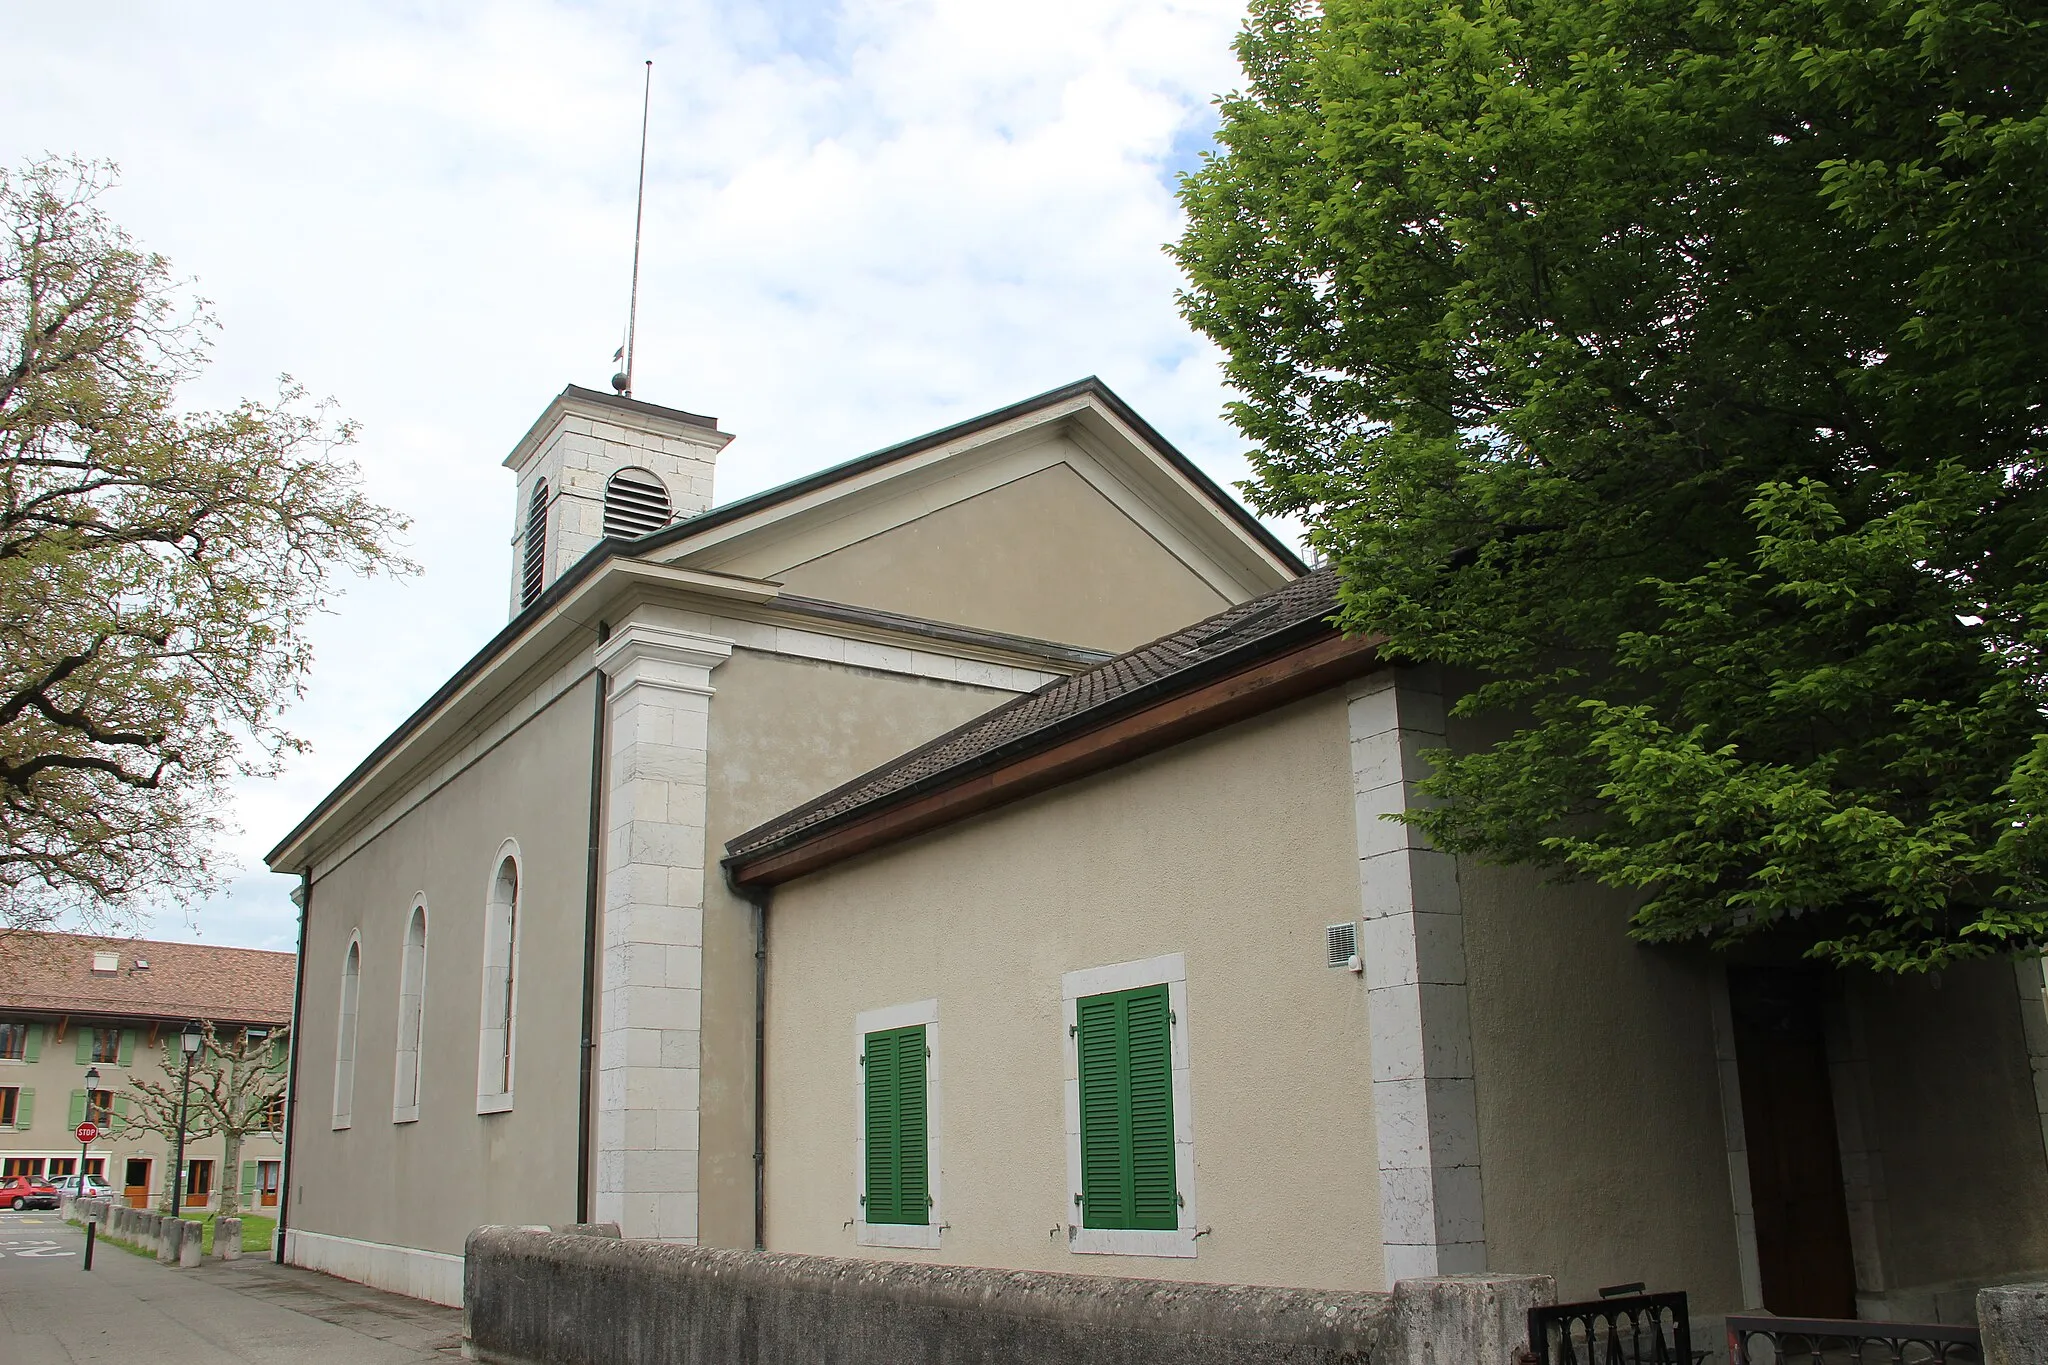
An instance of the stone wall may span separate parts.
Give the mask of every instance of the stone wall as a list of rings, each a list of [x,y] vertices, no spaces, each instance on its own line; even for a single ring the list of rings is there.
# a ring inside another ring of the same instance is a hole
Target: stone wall
[[[1549,1277],[1509,1276],[1407,1281],[1388,1293],[1218,1285],[736,1251],[482,1227],[467,1242],[465,1297],[466,1356],[499,1365],[715,1365],[743,1359],[758,1365],[920,1365],[973,1360],[1058,1365],[1422,1365],[1506,1365],[1524,1344],[1527,1308],[1555,1296]]]

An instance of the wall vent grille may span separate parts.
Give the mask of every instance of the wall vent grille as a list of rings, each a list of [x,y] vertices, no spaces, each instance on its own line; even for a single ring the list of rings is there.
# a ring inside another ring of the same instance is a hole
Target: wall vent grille
[[[666,489],[655,475],[642,468],[626,468],[615,473],[607,483],[604,501],[604,534],[608,537],[631,539],[650,534],[666,526],[671,519],[672,505]]]
[[[1326,928],[1327,948],[1327,966],[1332,968],[1349,967],[1357,955],[1357,926],[1355,922],[1347,922],[1330,925]]]

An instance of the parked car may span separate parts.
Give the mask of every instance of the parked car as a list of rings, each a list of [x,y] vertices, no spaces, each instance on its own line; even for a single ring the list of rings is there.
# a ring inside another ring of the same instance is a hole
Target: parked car
[[[56,1182],[56,1189],[61,1197],[70,1198],[81,1197],[79,1184],[82,1178],[84,1185],[82,1197],[93,1198],[107,1197],[113,1194],[113,1188],[99,1177],[90,1174],[83,1176],[66,1176]]]
[[[57,1209],[59,1202],[59,1195],[55,1185],[18,1175],[0,1180],[0,1205],[18,1211],[28,1208]]]

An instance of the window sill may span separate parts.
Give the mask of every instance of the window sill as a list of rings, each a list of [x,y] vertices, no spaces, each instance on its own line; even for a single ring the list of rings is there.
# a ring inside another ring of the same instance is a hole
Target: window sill
[[[1078,1254],[1119,1255],[1191,1259],[1197,1256],[1196,1231],[1193,1227],[1174,1230],[1094,1229],[1069,1225],[1069,1251]]]
[[[347,1115],[334,1117],[331,1130],[338,1131],[346,1130],[352,1127],[352,1117]]]
[[[394,1108],[392,1119],[393,1124],[401,1124],[417,1122],[420,1115],[419,1106],[415,1106]]]
[[[856,1244],[863,1246],[937,1250],[941,1245],[941,1225],[936,1223],[924,1224],[875,1224],[856,1222]]]
[[[500,1095],[478,1095],[476,1109],[477,1115],[483,1115],[508,1112],[514,1108],[514,1093],[507,1093]]]

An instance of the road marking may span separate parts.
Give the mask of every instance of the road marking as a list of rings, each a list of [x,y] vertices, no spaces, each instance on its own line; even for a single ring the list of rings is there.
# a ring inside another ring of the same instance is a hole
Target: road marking
[[[0,1255],[12,1254],[18,1257],[31,1258],[77,1255],[75,1251],[63,1247],[55,1240],[26,1242],[15,1240],[0,1241]]]

